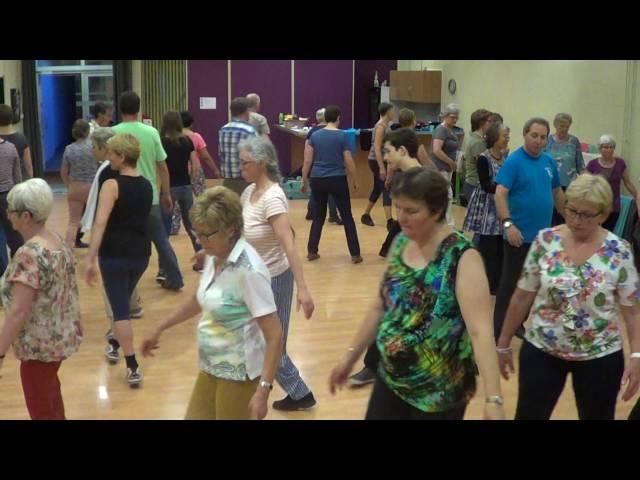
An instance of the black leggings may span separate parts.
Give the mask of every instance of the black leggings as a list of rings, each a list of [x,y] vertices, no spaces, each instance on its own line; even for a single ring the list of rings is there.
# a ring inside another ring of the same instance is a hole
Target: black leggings
[[[496,296],[500,282],[502,272],[503,256],[503,247],[504,243],[502,235],[478,235],[478,248],[483,260],[491,294]]]
[[[372,172],[373,176],[373,188],[369,198],[370,203],[376,203],[382,193],[383,199],[383,206],[391,206],[392,202],[389,191],[385,187],[385,181],[380,179],[380,170],[378,162],[373,160],[368,160],[369,167]]]
[[[582,361],[571,361],[560,359],[542,351],[525,340],[520,351],[518,398],[515,420],[548,420],[564,388],[567,374],[571,372],[578,413],[580,420],[614,420],[616,402],[624,369],[623,351],[619,351],[597,359]]]
[[[370,398],[365,419],[368,420],[462,420],[467,406],[466,403],[461,406],[451,410],[440,412],[424,412],[416,408],[403,400],[393,392],[378,378],[375,383],[372,394]]]
[[[628,418],[628,420],[640,420],[640,398],[639,398],[631,412]]]
[[[383,244],[379,253],[379,256],[386,257],[396,236],[401,233],[402,229],[398,221],[394,220],[386,238]]]

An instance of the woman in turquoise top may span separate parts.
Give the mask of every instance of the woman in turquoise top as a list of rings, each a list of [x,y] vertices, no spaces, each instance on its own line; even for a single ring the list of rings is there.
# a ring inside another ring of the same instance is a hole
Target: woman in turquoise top
[[[504,419],[498,367],[491,318],[491,306],[488,285],[481,257],[468,239],[445,223],[449,184],[438,172],[416,167],[400,174],[394,181],[392,193],[402,231],[392,248],[388,266],[381,283],[380,292],[344,358],[333,370],[330,377],[330,389],[333,394],[337,386],[344,385],[355,363],[374,339],[382,357],[377,378],[366,415],[366,419],[462,419],[467,405],[476,390],[476,364],[483,381],[486,398],[484,417],[490,419]]]
[[[577,176],[585,171],[585,166],[579,139],[575,136],[568,133],[572,123],[572,118],[570,114],[566,113],[559,113],[555,116],[553,124],[556,130],[555,134],[549,135],[545,151],[553,158],[557,166],[561,186],[565,191],[567,187]],[[564,219],[554,208],[553,225],[564,224]]]

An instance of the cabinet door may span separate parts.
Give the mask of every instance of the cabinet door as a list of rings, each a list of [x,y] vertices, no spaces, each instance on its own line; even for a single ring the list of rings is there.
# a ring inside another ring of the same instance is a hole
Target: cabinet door
[[[421,102],[428,103],[441,103],[441,87],[442,85],[441,80],[442,76],[440,71],[423,71],[423,79],[421,95]]]

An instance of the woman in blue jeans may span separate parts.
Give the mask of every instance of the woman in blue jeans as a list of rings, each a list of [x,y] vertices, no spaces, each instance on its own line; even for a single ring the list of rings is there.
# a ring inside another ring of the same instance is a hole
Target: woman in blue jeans
[[[197,178],[200,167],[193,143],[190,138],[183,133],[183,127],[181,115],[176,111],[170,111],[165,114],[160,132],[162,145],[167,155],[166,162],[169,171],[171,191],[171,196],[175,204],[179,205],[183,223],[190,240],[196,254],[201,248],[194,236],[189,214],[193,204],[192,177]],[[163,218],[168,236],[171,231],[173,209],[169,212],[163,212]],[[191,175],[189,170],[189,163],[191,166]]]
[[[109,151],[108,158],[111,164],[111,169],[119,172],[118,176],[105,181],[100,191],[95,222],[91,231],[91,242],[86,261],[85,279],[91,287],[97,278],[97,263],[99,263],[103,283],[113,314],[113,332],[115,338],[111,340],[111,346],[116,349],[122,346],[126,362],[128,383],[133,387],[141,384],[142,376],[136,358],[133,345],[133,332],[130,320],[131,316],[129,300],[137,284],[148,265],[151,252],[149,229],[149,219],[152,203],[152,185],[136,169],[137,161],[140,154],[140,143],[132,134],[119,134],[109,139],[107,143]]]

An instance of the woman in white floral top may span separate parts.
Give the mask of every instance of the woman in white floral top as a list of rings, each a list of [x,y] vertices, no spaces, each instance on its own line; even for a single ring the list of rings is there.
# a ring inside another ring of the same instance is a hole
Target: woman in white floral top
[[[622,399],[627,402],[634,396],[640,384],[640,296],[637,273],[629,244],[601,226],[611,212],[613,195],[610,186],[602,177],[584,174],[571,183],[566,192],[565,224],[540,231],[530,248],[517,289],[512,298],[498,344],[502,375],[507,379],[514,370],[510,346],[513,335],[529,313],[530,321],[520,353],[520,368],[516,419],[549,419],[565,384],[567,374],[571,372],[579,419],[613,419],[619,389],[624,388]],[[623,354],[623,341],[619,326],[620,311],[625,321],[632,353],[626,367]]]
[[[0,332],[0,366],[11,344],[20,364],[20,373],[27,408],[32,419],[65,419],[64,407],[58,374],[61,362],[77,351],[82,339],[82,334],[74,256],[59,235],[46,228],[46,221],[53,208],[53,192],[44,180],[36,178],[17,185],[8,194],[9,218],[13,226],[25,239],[24,245],[18,249],[0,282],[0,297],[6,314],[4,324]]]

